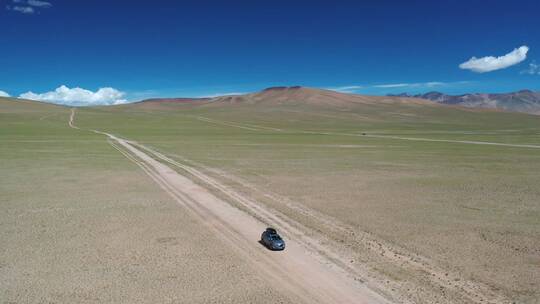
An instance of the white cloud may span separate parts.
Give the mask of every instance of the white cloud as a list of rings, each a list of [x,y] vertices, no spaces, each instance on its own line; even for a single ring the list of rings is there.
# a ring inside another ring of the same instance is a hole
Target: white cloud
[[[337,87],[331,87],[326,89],[344,93],[355,93],[362,89],[366,89],[367,90],[375,88],[380,89],[406,88],[429,88],[433,87],[449,85],[461,83],[466,83],[464,82],[460,82],[450,83],[440,82],[432,81],[434,82],[412,83],[397,83],[389,84],[367,85],[353,85]]]
[[[379,88],[394,88],[413,87],[431,87],[442,86],[447,84],[449,83],[439,82],[425,82],[423,83],[405,83],[387,84],[375,85],[372,87]]]
[[[77,87],[72,88],[62,85],[53,91],[37,94],[30,91],[20,95],[19,98],[41,101],[65,105],[87,106],[102,105],[111,105],[122,104],[128,101],[124,99],[125,93],[110,87],[101,88],[95,92]]]
[[[10,97],[10,96],[7,92],[3,91],[0,90],[0,97]]]
[[[536,62],[531,62],[533,63],[529,63],[529,65],[528,69],[524,70],[519,73],[523,74],[536,75],[540,75],[540,64],[536,64]]]
[[[428,82],[423,84],[428,87],[432,87],[445,85],[448,83],[438,82]]]
[[[358,90],[363,88],[363,86],[356,85],[352,85],[350,86],[346,86],[327,88],[330,90],[343,93],[353,93],[357,91]]]
[[[5,9],[15,11],[25,14],[33,14],[38,11],[36,9],[48,8],[53,7],[51,3],[47,1],[35,0],[12,0],[13,6],[9,5],[7,5]]]
[[[458,66],[462,69],[466,69],[470,70],[474,72],[481,73],[493,71],[510,67],[521,62],[525,60],[529,47],[525,46],[520,47],[515,49],[511,52],[505,55],[497,57],[492,56],[488,56],[480,58],[473,57],[467,61]]]
[[[28,0],[27,3],[28,5],[36,7],[51,7],[52,5],[51,3],[46,1],[32,0]]]
[[[24,14],[33,14],[35,12],[34,8],[33,8],[29,6],[15,6],[11,8],[13,11],[17,11]]]
[[[407,83],[399,83],[397,84],[390,84],[374,85],[374,87],[379,88],[393,88],[406,87],[411,85]]]
[[[417,90],[434,88],[439,87],[452,87],[462,85],[470,84],[472,82],[470,81],[440,82],[441,81],[433,81],[429,82],[405,83],[375,84],[377,85],[354,85],[338,87],[331,87],[326,89],[344,93],[356,93],[361,90],[365,90],[363,91],[366,92],[394,91],[400,88],[412,89]]]

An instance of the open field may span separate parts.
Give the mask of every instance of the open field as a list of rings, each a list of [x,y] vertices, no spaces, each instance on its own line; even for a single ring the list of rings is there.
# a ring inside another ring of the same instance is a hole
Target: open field
[[[489,290],[520,301],[532,301],[538,298],[540,250],[540,194],[539,181],[540,153],[536,147],[525,148],[518,145],[540,146],[540,117],[492,111],[479,111],[419,103],[370,103],[330,105],[297,101],[275,103],[276,96],[258,102],[228,101],[200,106],[190,104],[154,103],[99,109],[85,109],[79,112],[78,124],[90,128],[98,128],[139,142],[152,147],[178,161],[196,166],[254,199],[286,214],[343,246],[358,267],[369,266],[395,279],[395,286],[414,301],[420,301],[431,293],[424,269],[404,269],[378,257],[362,240],[366,233],[395,246],[404,252],[425,258],[449,275],[454,272],[457,276],[449,285],[444,285],[447,298],[457,302],[452,286],[464,279],[481,283]],[[469,143],[417,141],[379,137],[373,135],[441,140],[492,142],[518,146],[498,146]],[[416,290],[406,282],[411,282],[427,290]],[[339,228],[324,227],[323,221]]]
[[[70,109],[31,104],[0,103],[1,147],[2,167],[2,215],[2,242],[13,244],[1,254],[2,300],[19,301],[31,290],[36,300],[49,299],[64,302],[99,293],[105,298],[82,298],[89,302],[151,302],[152,298],[168,299],[187,294],[193,297],[190,302],[297,302],[303,299],[270,283],[241,253],[220,245],[218,235],[180,207],[139,168],[108,143],[106,136],[84,130],[97,130],[137,142],[127,143],[142,153],[202,186],[218,198],[265,223],[283,223],[286,238],[312,249],[329,263],[339,265],[364,286],[379,292],[391,301],[409,303],[538,303],[540,292],[540,116],[441,106],[422,101],[371,97],[349,99],[337,94],[302,89],[262,93],[245,97],[225,97],[209,102],[152,102],[112,107],[76,109],[74,123],[83,130],[68,128]],[[245,200],[261,207],[265,213],[246,207]],[[209,285],[216,292],[204,293]]]
[[[0,99],[0,243],[0,303],[255,303],[268,302],[297,303],[297,299],[269,286],[262,276],[245,264],[240,256],[227,250],[213,232],[179,208],[175,201],[152,182],[137,165],[132,163],[110,145],[104,136],[68,128],[70,109],[42,104]]]

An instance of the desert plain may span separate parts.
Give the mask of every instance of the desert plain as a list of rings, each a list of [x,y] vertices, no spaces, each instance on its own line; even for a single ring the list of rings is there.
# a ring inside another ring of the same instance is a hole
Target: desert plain
[[[449,106],[412,98],[361,96],[301,87],[272,88],[252,94],[201,99],[153,100],[118,106],[72,108],[0,97],[0,298],[5,303],[438,303],[539,303],[540,291],[540,116]],[[282,252],[270,252],[256,241],[265,226],[277,227],[290,247]]]

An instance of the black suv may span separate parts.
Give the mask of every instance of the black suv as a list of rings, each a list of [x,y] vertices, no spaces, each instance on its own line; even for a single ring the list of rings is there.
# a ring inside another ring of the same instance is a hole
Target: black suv
[[[268,228],[262,233],[261,238],[261,243],[265,245],[268,248],[272,250],[284,250],[285,248],[285,243],[283,239],[282,239],[274,228]]]

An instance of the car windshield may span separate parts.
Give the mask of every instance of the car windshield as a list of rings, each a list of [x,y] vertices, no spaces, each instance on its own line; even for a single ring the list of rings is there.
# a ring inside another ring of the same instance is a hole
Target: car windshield
[[[281,237],[279,235],[275,234],[271,235],[270,234],[270,238],[273,240],[281,240]]]

